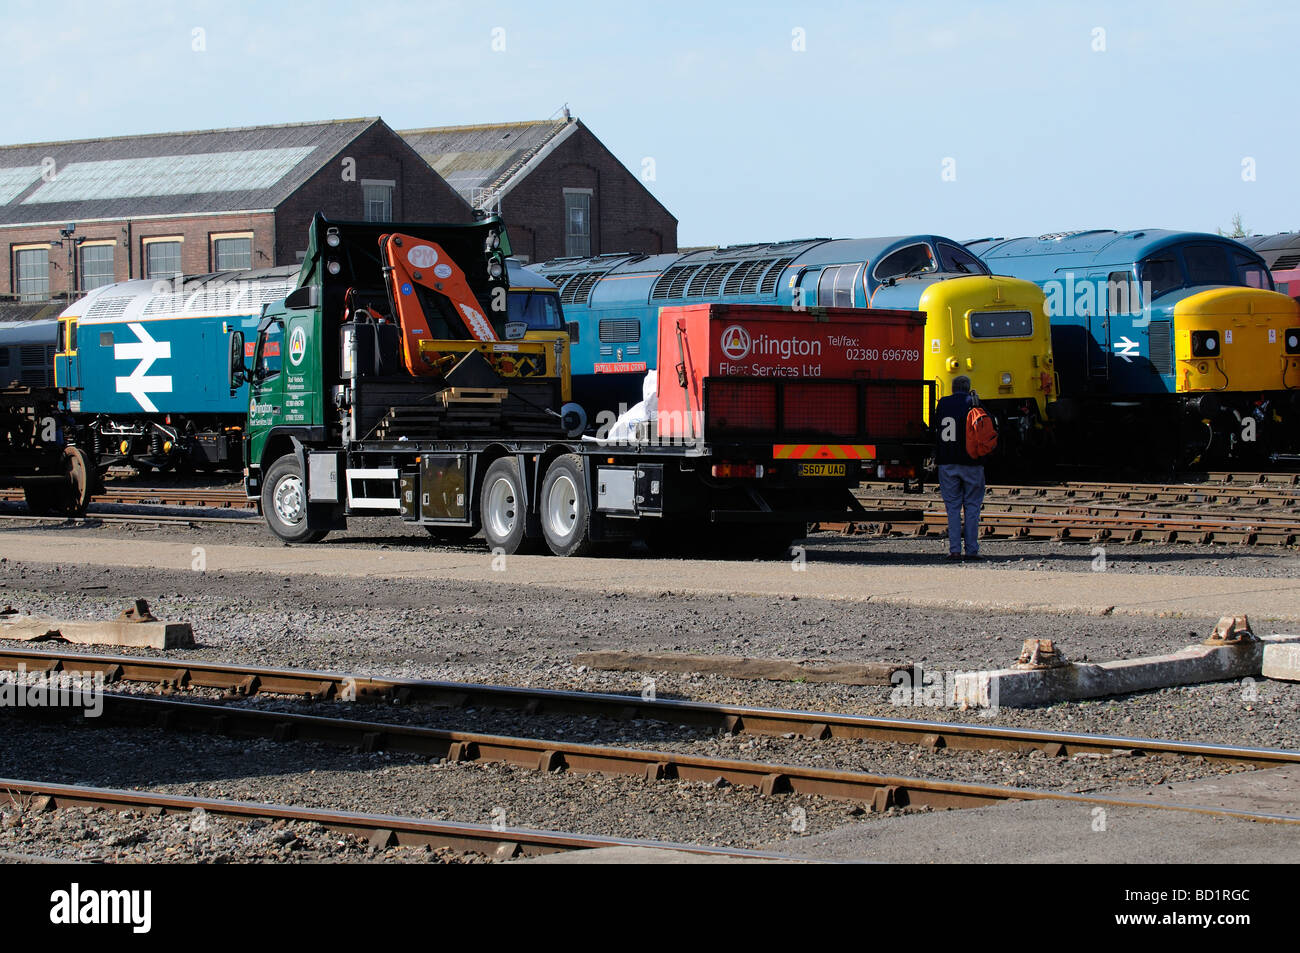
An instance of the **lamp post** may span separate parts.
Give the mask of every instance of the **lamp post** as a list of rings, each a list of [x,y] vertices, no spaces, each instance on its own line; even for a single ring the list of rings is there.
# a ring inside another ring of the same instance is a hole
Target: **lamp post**
[[[69,223],[59,231],[63,241],[59,243],[67,247],[69,267],[67,272],[70,276],[69,301],[78,291],[76,256],[76,249],[86,240],[84,236],[73,237],[76,229],[75,223]]]

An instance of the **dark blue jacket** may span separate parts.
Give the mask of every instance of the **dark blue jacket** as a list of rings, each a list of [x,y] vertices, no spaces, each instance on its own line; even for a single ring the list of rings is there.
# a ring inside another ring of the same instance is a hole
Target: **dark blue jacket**
[[[938,401],[934,418],[936,438],[936,465],[982,465],[981,461],[971,458],[966,451],[966,423],[968,412],[976,404],[969,393],[959,393],[943,397]]]

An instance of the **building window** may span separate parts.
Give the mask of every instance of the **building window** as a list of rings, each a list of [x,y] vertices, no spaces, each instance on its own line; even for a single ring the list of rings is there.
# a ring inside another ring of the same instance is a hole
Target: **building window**
[[[252,238],[248,236],[213,238],[213,266],[215,271],[246,270],[252,268]]]
[[[18,249],[14,252],[15,291],[19,294],[22,301],[34,301],[47,300],[49,296],[49,250],[46,245],[38,248]]]
[[[145,277],[155,279],[171,279],[181,276],[181,242],[177,240],[149,241],[145,246]]]
[[[565,255],[569,257],[589,257],[591,253],[591,233],[590,212],[592,195],[590,191],[576,191],[566,190],[564,194],[566,227]]]
[[[82,291],[88,291],[114,283],[114,245],[110,244],[84,245],[80,250],[80,287]]]
[[[373,222],[385,222],[393,220],[393,197],[395,181],[362,180],[364,221]]]

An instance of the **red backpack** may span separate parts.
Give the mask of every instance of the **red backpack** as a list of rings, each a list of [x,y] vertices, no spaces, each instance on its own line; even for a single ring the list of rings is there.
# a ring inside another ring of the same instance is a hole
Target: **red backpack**
[[[998,434],[993,419],[982,407],[974,406],[969,410],[966,420],[966,433],[965,437],[967,454],[974,460],[990,455],[997,448]]]

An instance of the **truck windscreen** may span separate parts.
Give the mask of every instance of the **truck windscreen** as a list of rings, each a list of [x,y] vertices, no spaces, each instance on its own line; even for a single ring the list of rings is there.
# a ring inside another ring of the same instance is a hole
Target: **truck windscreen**
[[[520,289],[510,291],[508,297],[508,308],[509,322],[525,322],[530,330],[561,330],[564,326],[558,295],[553,291]]]

